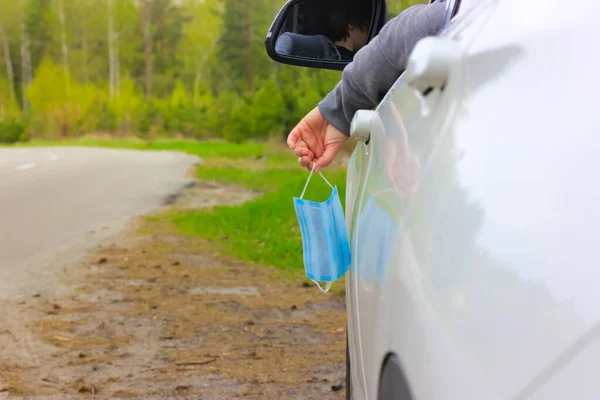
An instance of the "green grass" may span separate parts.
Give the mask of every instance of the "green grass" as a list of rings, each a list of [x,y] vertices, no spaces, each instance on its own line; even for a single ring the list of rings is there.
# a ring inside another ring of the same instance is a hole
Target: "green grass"
[[[171,221],[179,228],[182,234],[196,236],[218,242],[223,250],[242,260],[283,268],[303,269],[301,236],[293,205],[293,196],[299,196],[304,186],[308,173],[302,169],[278,168],[273,167],[257,170],[228,169],[200,167],[197,174],[200,178],[238,184],[251,189],[265,191],[264,195],[240,206],[226,207],[222,206],[207,210],[199,210],[180,212],[170,216]],[[331,189],[319,177],[315,175],[304,198],[321,201],[327,199],[331,193]],[[342,201],[345,195],[345,173],[341,171],[330,171],[325,173],[329,181],[338,187]]]
[[[268,143],[250,142],[239,144],[221,141],[168,140],[168,139],[154,141],[149,143],[136,138],[110,139],[83,138],[58,141],[34,141],[18,144],[19,147],[60,146],[71,146],[94,147],[143,150],[160,150],[179,151],[203,157],[249,158],[257,158],[277,152],[272,149],[273,145]]]

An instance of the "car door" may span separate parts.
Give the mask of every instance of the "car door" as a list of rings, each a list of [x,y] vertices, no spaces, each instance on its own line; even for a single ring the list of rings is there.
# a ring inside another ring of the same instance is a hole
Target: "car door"
[[[557,0],[545,4],[547,12],[540,16],[538,6],[513,0],[500,0],[473,8],[472,20],[463,19],[461,28],[444,33],[460,45],[461,57],[453,61],[443,89],[433,103],[427,103],[425,95],[409,91],[410,77],[404,76],[376,111],[370,131],[369,161],[353,238],[357,254],[353,272],[357,309],[362,385],[359,399],[376,399],[382,362],[389,353],[397,356],[410,389],[406,399],[525,399],[540,389],[538,398],[567,396],[575,392],[599,397],[590,375],[583,374],[599,363],[593,358],[598,331],[597,250],[595,230],[599,222],[597,185],[591,184],[598,165],[598,113],[594,112],[592,84],[599,58],[589,56],[598,28],[592,21],[600,6],[580,2],[563,10]],[[391,251],[377,228],[389,233],[392,222],[399,221],[400,231]],[[420,161],[415,180],[413,155]],[[386,260],[383,268],[370,260]],[[384,199],[390,189],[395,197]]]
[[[358,399],[374,399],[383,359],[388,351],[386,338],[388,325],[384,321],[391,305],[402,309],[400,313],[407,321],[404,332],[416,341],[422,335],[421,324],[410,320],[418,317],[416,293],[395,293],[403,299],[394,305],[385,302],[389,297],[386,291],[398,289],[399,285],[391,288],[389,283],[396,271],[402,270],[403,281],[418,282],[410,288],[411,292],[418,288],[419,270],[411,267],[406,261],[400,267],[401,253],[407,239],[404,234],[406,213],[417,214],[423,210],[423,205],[415,210],[412,198],[417,190],[420,177],[427,173],[428,163],[434,153],[439,135],[452,123],[460,98],[461,76],[460,68],[461,32],[478,21],[478,10],[471,4],[467,4],[468,13],[464,19],[457,18],[440,36],[456,42],[457,53],[445,62],[454,65],[455,78],[447,88],[435,87],[423,94],[406,84],[403,74],[371,116],[369,141],[358,145],[350,162],[348,175],[349,199],[346,210],[352,210],[349,219],[353,260],[348,281],[349,340],[351,349],[353,398]],[[426,355],[422,354],[417,357],[422,365],[426,365]]]

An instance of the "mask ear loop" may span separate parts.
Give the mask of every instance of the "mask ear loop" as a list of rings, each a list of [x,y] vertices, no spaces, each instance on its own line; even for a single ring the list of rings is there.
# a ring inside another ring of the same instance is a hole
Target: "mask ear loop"
[[[334,187],[323,175],[321,171],[319,174],[322,178],[329,186],[333,191],[334,189]]]
[[[300,197],[302,200],[304,196],[312,176],[314,172],[315,166],[316,168],[316,163],[313,163],[313,166],[308,177],[304,188]],[[312,280],[318,287],[321,292],[326,294],[331,288],[333,283],[334,282],[326,282],[325,289],[323,289],[319,282],[314,280]],[[322,172],[319,173],[323,179],[332,189],[333,190],[334,188],[328,180],[323,176]]]
[[[300,199],[304,199],[303,198],[307,189],[309,183],[313,174],[316,164],[317,163],[313,163],[313,166],[305,185],[301,195],[300,198]]]
[[[318,287],[321,292],[325,294],[331,289],[333,282],[326,282],[325,289],[322,288],[318,281],[312,280]]]
[[[299,199],[303,199],[304,196],[312,176],[314,172],[315,166],[316,168],[316,163],[313,163],[313,166],[311,170],[301,195]],[[334,186],[326,179],[322,173],[321,171],[319,174],[322,178],[332,190],[334,190]]]

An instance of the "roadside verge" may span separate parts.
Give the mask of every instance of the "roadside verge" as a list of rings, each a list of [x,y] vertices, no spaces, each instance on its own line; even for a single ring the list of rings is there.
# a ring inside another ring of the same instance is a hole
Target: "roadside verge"
[[[214,157],[206,159],[196,174],[200,179],[174,199],[172,204],[148,216],[136,219],[131,227],[96,249],[77,268],[79,276],[71,293],[54,298],[34,297],[14,306],[23,316],[29,339],[29,356],[10,353],[10,342],[17,340],[18,332],[0,329],[0,348],[4,348],[0,369],[0,384],[14,398],[65,399],[92,396],[109,399],[133,398],[142,399],[215,399],[342,399],[343,391],[331,391],[344,376],[345,334],[344,296],[341,283],[333,294],[323,296],[313,285],[306,285],[295,248],[299,242],[294,233],[285,231],[295,227],[289,194],[302,185],[305,174],[277,161],[265,159],[229,159]],[[326,193],[317,187],[314,196]]]

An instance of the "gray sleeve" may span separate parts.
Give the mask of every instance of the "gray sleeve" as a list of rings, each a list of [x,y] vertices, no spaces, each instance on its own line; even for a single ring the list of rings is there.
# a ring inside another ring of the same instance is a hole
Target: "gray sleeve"
[[[387,23],[376,37],[371,42],[356,53],[352,62],[346,66],[342,75],[342,79],[333,90],[318,104],[319,109],[326,120],[344,134],[349,135],[351,121],[356,111],[360,109],[372,109],[381,101],[387,92],[404,71],[409,56],[416,43],[423,38],[436,35],[443,28],[446,10],[446,2],[437,2],[429,5],[417,5],[409,8]]]

